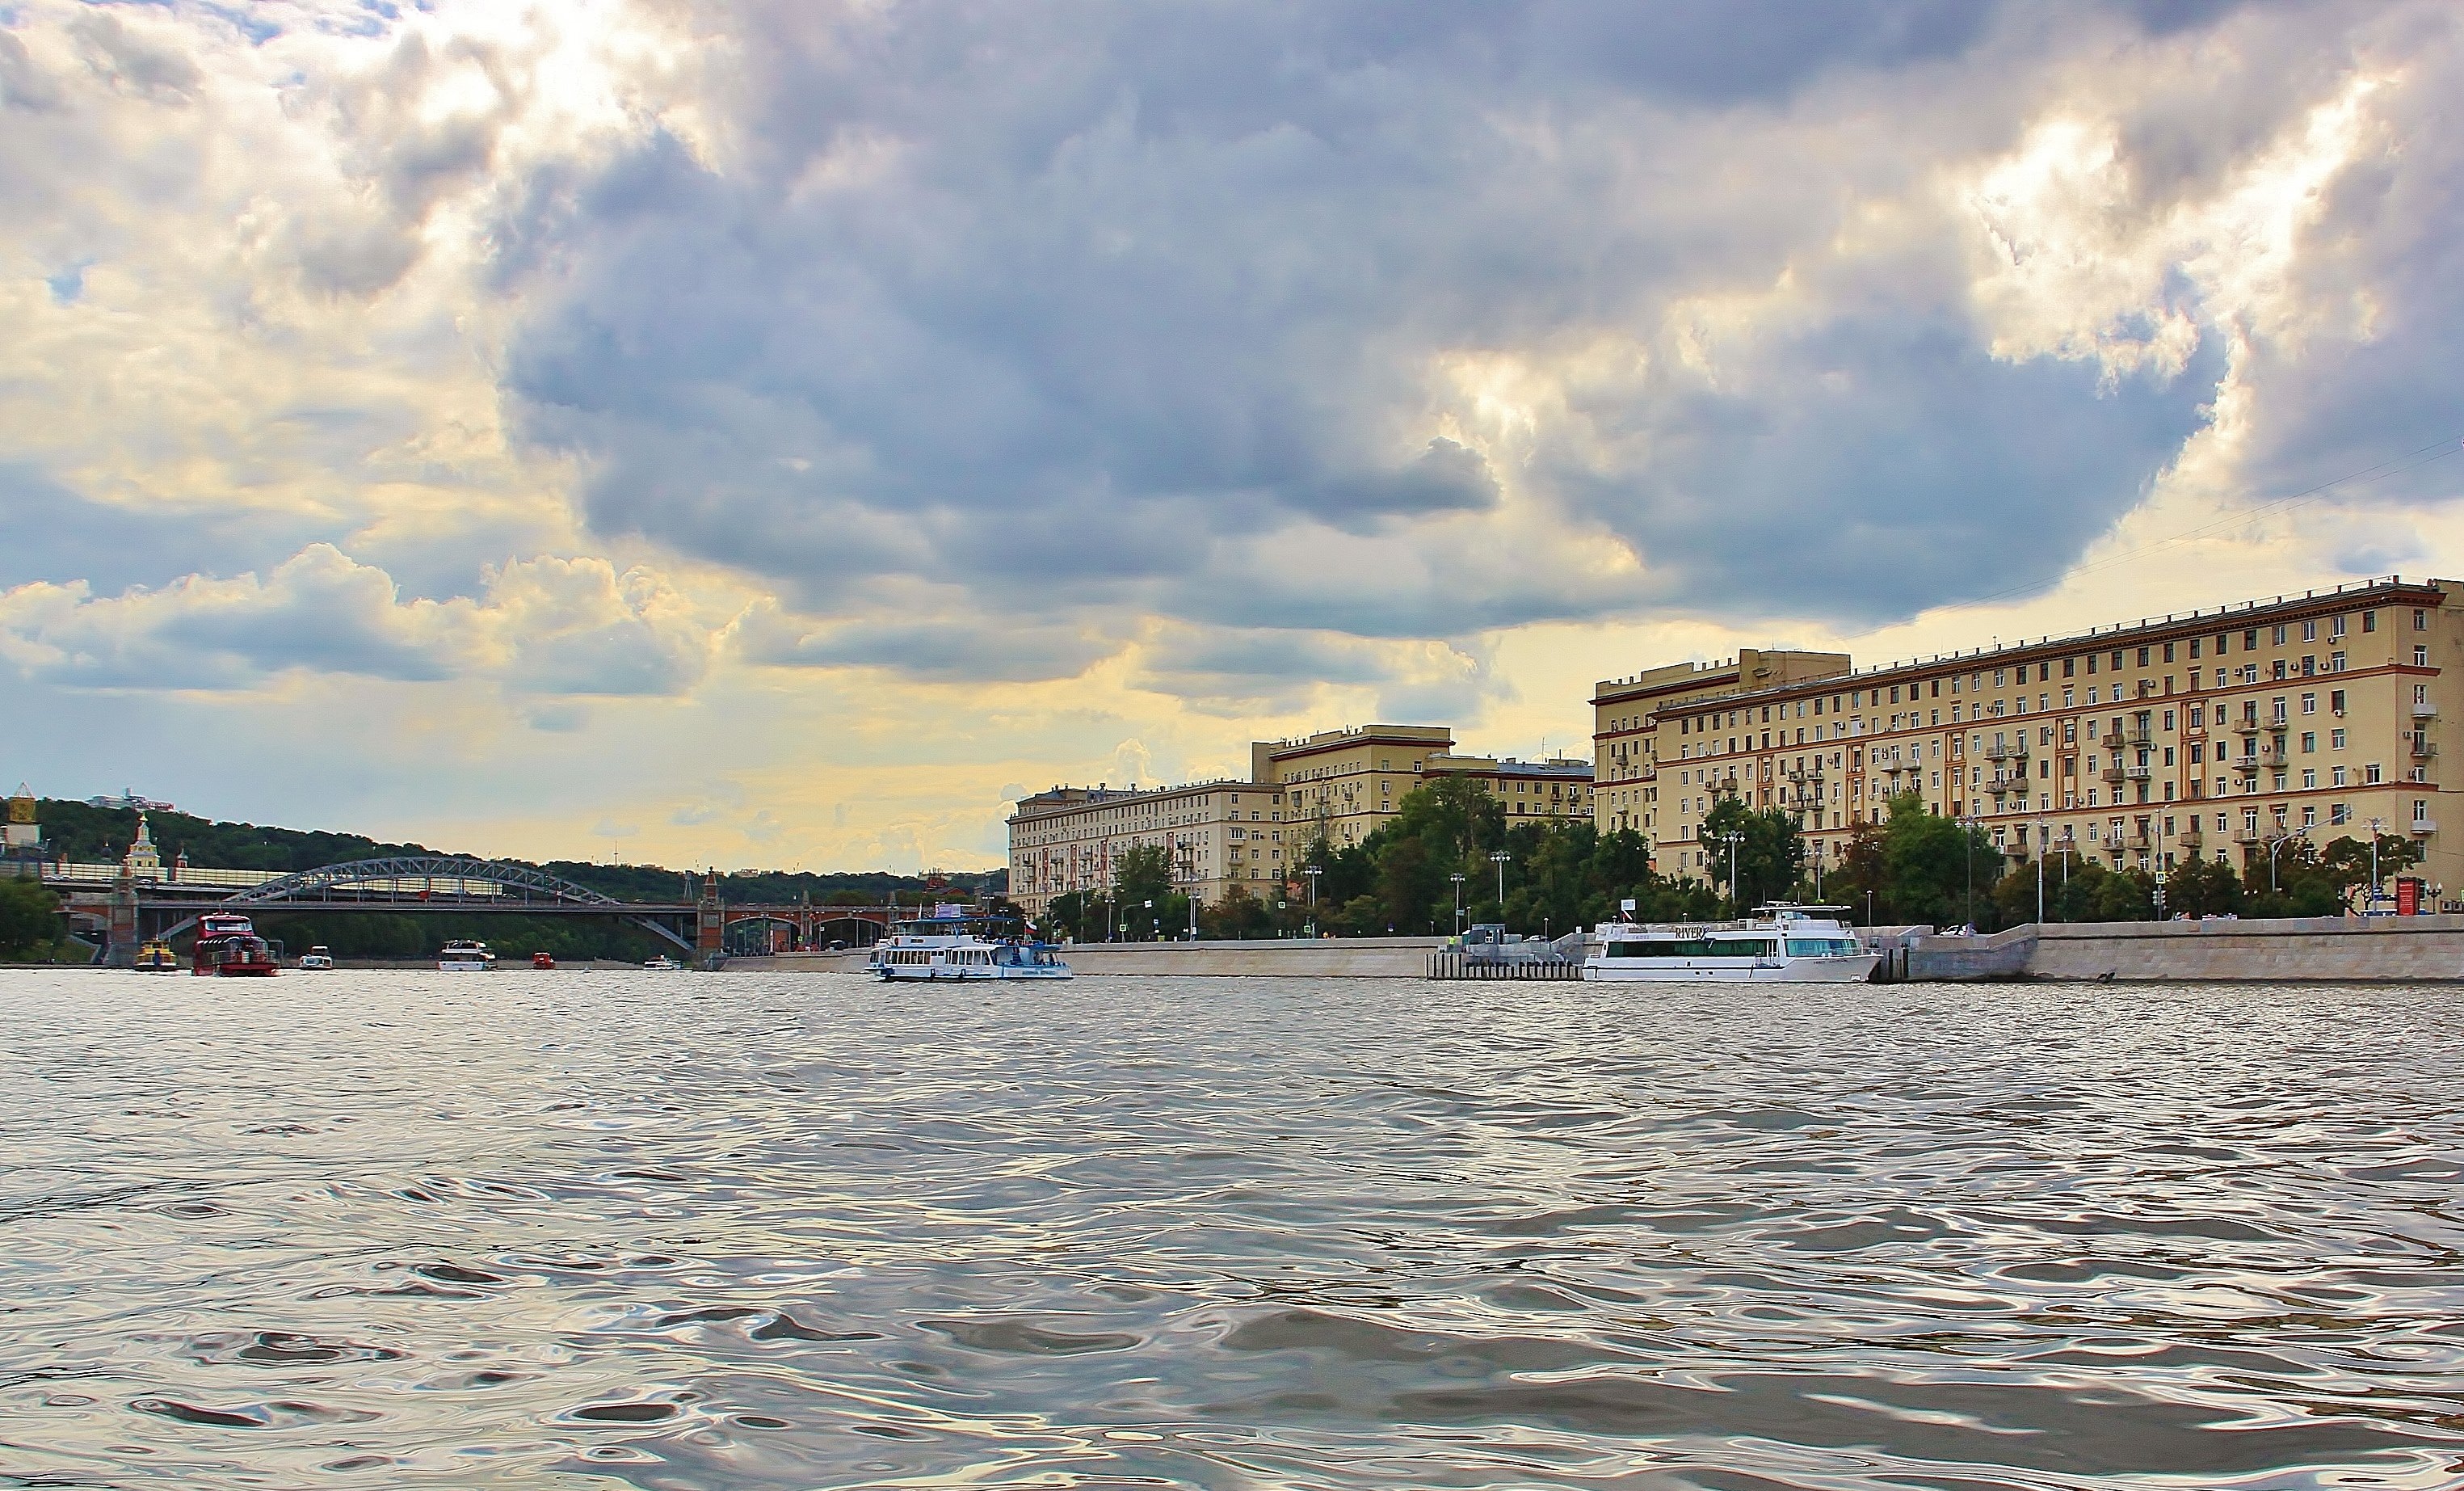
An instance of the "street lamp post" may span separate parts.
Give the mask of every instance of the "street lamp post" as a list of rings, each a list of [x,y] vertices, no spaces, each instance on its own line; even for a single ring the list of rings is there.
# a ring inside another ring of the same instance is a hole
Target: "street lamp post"
[[[1316,887],[1323,869],[1319,866],[1312,864],[1305,868],[1304,873],[1307,878],[1309,886],[1309,928],[1310,936],[1314,940],[1317,931],[1314,919],[1314,909],[1316,901]]]
[[[1497,880],[1497,897],[1499,904],[1499,913],[1501,924],[1505,922],[1503,877],[1505,865],[1510,860],[1510,856],[1501,849],[1488,857],[1496,867]]]
[[[1960,825],[1963,835],[1963,857],[1967,884],[1967,902],[1966,924],[1971,930],[1974,924],[1973,904],[1973,853],[1975,829],[1971,819],[1954,819]]]
[[[1150,940],[1154,940],[1157,930],[1155,918],[1154,914],[1155,901],[1151,899],[1147,899],[1143,901],[1143,908],[1149,913],[1150,926]]]
[[[1738,852],[1744,836],[1742,832],[1733,830],[1712,836],[1727,843],[1730,861],[1730,896],[1732,916],[1742,917],[1738,881]]]
[[[2365,916],[2375,911],[2380,899],[2380,871],[2378,848],[2383,820],[2375,816],[2367,821],[2372,832],[2371,844],[2371,883]]]
[[[2278,893],[2277,856],[2286,844],[2306,836],[2309,831],[2308,826],[2304,825],[2286,832],[2281,832],[2271,840],[2269,852],[2271,893]],[[2372,893],[2375,898],[2375,882]]]
[[[1449,877],[1454,883],[1456,903],[1455,908],[1456,935],[1459,940],[1463,934],[1463,886],[1466,877],[1458,871]]]

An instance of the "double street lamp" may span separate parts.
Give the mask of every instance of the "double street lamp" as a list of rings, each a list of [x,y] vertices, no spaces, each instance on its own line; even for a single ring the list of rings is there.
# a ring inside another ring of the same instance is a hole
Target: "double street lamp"
[[[1497,880],[1497,895],[1500,923],[1505,922],[1505,909],[1503,877],[1505,867],[1511,857],[1507,852],[1500,850],[1491,854],[1488,857],[1496,867]]]
[[[1455,894],[1455,930],[1458,940],[1463,934],[1463,886],[1466,878],[1463,873],[1457,872],[1448,877],[1454,882]]]

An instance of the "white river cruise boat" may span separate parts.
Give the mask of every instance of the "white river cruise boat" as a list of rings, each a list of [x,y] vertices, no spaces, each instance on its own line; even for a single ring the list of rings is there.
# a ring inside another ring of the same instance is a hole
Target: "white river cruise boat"
[[[438,968],[444,971],[494,971],[497,958],[481,941],[454,940],[445,943],[438,956]]]
[[[891,935],[875,946],[867,968],[878,979],[886,981],[1024,980],[1070,979],[1074,974],[1050,945],[1029,940],[988,938],[970,928],[966,917],[935,916],[894,924]]]
[[[1830,915],[1844,907],[1772,905],[1745,922],[1717,924],[1647,924],[1622,921],[1597,925],[1582,974],[1587,981],[1842,983],[1866,982],[1881,957],[1862,948],[1851,930]]]

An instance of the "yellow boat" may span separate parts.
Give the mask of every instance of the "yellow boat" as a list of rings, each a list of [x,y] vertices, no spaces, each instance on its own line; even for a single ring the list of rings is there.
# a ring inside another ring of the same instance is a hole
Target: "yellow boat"
[[[181,960],[169,944],[159,939],[143,943],[135,958],[134,967],[138,971],[152,972],[179,972],[182,968]]]

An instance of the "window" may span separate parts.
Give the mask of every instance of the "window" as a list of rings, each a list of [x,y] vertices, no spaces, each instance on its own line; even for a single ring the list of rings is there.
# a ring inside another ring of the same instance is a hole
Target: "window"
[[[2110,658],[2110,666],[2115,671],[2120,671],[2124,665],[2123,660],[2124,655],[2123,650],[2116,649],[2111,652]]]
[[[2376,618],[2375,612],[2364,612],[2362,615],[2362,631],[2366,634],[2375,632],[2375,624]]]
[[[2091,654],[2086,656],[2086,671],[2089,676],[2093,676],[2097,673],[2099,660],[2097,655]]]
[[[2189,656],[2193,659],[2200,657],[2201,654],[2202,639],[2194,637],[2189,641]]]
[[[2342,650],[2329,653],[2327,672],[2335,673],[2345,671],[2347,664],[2347,654]]]
[[[2341,766],[2336,766],[2331,768],[2331,781],[2333,786],[2340,788],[2347,786],[2347,768]]]
[[[2429,650],[2426,646],[2416,645],[2413,649],[2413,665],[2417,667],[2429,667]]]
[[[2365,785],[2379,785],[2382,781],[2382,769],[2380,764],[2372,763],[2365,766],[2363,769]]]
[[[2302,753],[2315,753],[2317,748],[2317,737],[2315,732],[2305,731],[2300,734],[2300,749]]]
[[[2300,696],[2300,712],[2304,715],[2314,715],[2317,711],[2317,700],[2318,696],[2314,693],[2306,693]]]
[[[2412,612],[2413,630],[2417,632],[2425,632],[2429,630],[2428,619],[2428,612],[2426,609],[2415,609]]]
[[[2257,651],[2259,644],[2257,628],[2246,629],[2243,634],[2243,650],[2247,652]]]
[[[2331,749],[2341,750],[2346,747],[2347,742],[2347,735],[2345,730],[2342,728],[2335,728],[2330,733],[2330,742]]]
[[[2075,676],[2076,668],[2076,658],[2064,658],[2062,664],[2062,677],[2071,678]]]
[[[2137,665],[2143,669],[2150,665],[2151,654],[2150,648],[2144,646],[2137,649]]]

